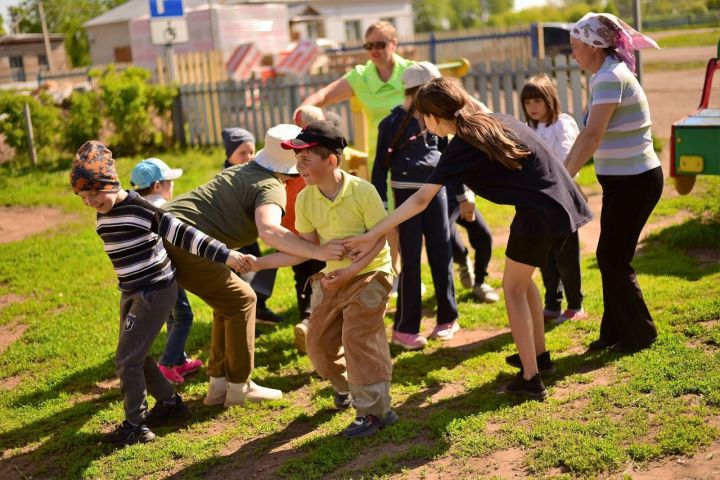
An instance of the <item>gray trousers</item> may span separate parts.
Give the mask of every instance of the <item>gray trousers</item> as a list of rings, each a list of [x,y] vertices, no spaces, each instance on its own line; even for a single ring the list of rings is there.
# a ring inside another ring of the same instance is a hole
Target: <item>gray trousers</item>
[[[177,285],[174,280],[168,287],[155,290],[141,291],[130,293],[122,293],[120,301],[120,322],[119,337],[116,355],[116,373],[120,380],[126,418],[131,423],[136,425],[143,424],[147,409],[147,395],[148,391],[157,401],[168,400],[174,396],[175,392],[173,387],[160,371],[155,361],[149,354],[152,344],[171,312],[177,298]]]

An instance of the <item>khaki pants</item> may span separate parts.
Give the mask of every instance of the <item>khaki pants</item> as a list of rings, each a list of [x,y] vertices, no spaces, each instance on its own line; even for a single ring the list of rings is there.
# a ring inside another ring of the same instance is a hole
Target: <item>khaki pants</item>
[[[326,290],[321,283],[322,273],[312,276],[313,288],[311,303],[312,312],[309,320],[307,342],[307,352],[318,374],[331,382],[334,389],[339,392],[350,391],[358,416],[374,415],[380,418],[384,417],[390,409],[390,398],[389,389],[392,371],[392,365],[385,328],[384,318],[391,286],[388,274],[376,271],[355,277],[342,288],[335,290]]]
[[[226,266],[191,254],[164,241],[168,254],[177,271],[176,278],[180,286],[198,296],[213,309],[213,316],[210,358],[208,364],[208,375],[212,377],[226,377],[227,381],[233,383],[243,383],[248,381],[254,365],[256,295],[250,286],[242,280]]]

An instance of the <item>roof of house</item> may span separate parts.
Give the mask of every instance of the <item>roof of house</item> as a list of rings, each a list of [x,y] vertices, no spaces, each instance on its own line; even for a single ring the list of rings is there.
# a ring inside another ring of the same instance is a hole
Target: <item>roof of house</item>
[[[9,44],[32,43],[43,42],[43,33],[22,33],[20,34],[15,34],[0,36],[0,44],[8,45]],[[57,33],[49,33],[49,39],[53,42],[64,42],[64,35]]]

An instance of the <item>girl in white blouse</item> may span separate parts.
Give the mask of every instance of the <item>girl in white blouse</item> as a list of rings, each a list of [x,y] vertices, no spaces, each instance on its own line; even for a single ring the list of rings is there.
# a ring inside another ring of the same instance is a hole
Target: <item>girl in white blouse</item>
[[[578,233],[576,232],[569,237],[563,246],[553,250],[548,267],[540,268],[545,288],[544,311],[545,320],[557,323],[588,318],[582,306],[583,297],[581,285],[579,242]],[[560,111],[560,106],[557,92],[550,78],[545,73],[530,78],[521,91],[521,102],[526,122],[548,146],[551,150],[563,163],[579,133],[578,126],[572,117]],[[563,295],[567,300],[567,308],[563,313],[562,306]]]

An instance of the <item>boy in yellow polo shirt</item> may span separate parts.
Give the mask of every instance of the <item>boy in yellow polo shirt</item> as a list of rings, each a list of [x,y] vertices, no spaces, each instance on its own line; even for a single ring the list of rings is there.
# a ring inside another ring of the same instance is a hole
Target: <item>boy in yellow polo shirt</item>
[[[330,381],[335,391],[335,406],[341,410],[352,405],[356,410],[356,419],[344,431],[345,437],[356,438],[371,435],[397,420],[397,415],[391,410],[390,385],[392,366],[385,329],[384,318],[392,282],[392,271],[387,243],[383,236],[369,255],[354,263],[349,259],[327,262],[326,268],[310,279],[313,289],[307,340],[307,352],[318,374]],[[315,121],[307,125],[297,138],[283,143],[283,148],[295,150],[297,160],[297,169],[308,186],[298,195],[296,203],[296,228],[302,238],[310,242],[323,244],[366,232],[387,215],[382,202],[372,184],[339,169],[343,149],[347,144],[339,129],[329,122]],[[257,270],[298,264],[306,259],[282,253],[277,253],[248,261],[248,269]]]

